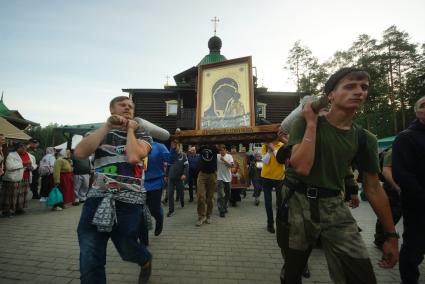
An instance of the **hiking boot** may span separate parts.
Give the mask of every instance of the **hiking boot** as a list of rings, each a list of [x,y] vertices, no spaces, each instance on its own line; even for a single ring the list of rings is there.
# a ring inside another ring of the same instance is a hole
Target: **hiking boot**
[[[267,227],[267,231],[273,234],[275,233],[275,229],[273,225],[268,225]]]
[[[310,276],[310,273],[308,265],[306,265],[302,273],[302,276],[305,278],[310,278],[311,274]]]
[[[10,212],[3,212],[1,216],[2,217],[6,218],[13,217],[12,213]]]
[[[201,226],[206,220],[206,218],[204,217],[199,217],[197,222],[196,225],[197,226]]]
[[[155,236],[159,236],[161,233],[163,229],[163,223],[161,222],[157,222],[155,228],[154,234]]]
[[[15,211],[15,215],[25,214],[26,212],[22,209],[18,209]]]
[[[139,275],[138,284],[144,284],[148,283],[149,279],[151,275],[152,269],[152,259],[148,261],[142,266],[141,267]]]
[[[174,215],[174,211],[170,211],[167,213],[167,217],[172,217],[170,216]]]

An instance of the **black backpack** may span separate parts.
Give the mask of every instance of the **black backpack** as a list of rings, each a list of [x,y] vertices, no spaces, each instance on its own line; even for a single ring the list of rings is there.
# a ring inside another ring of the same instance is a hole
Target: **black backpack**
[[[365,129],[361,126],[355,123],[353,123],[357,133],[358,145],[357,151],[351,163],[351,165],[353,169],[357,169],[359,173],[359,179],[361,182],[362,178],[363,170],[360,160],[361,162],[362,155],[365,151],[367,146],[367,137]]]
[[[385,149],[381,152],[379,154],[379,159],[380,173],[378,174],[380,182],[386,183],[385,177],[383,175],[383,165],[385,156],[392,147],[393,146],[389,146],[389,147]]]

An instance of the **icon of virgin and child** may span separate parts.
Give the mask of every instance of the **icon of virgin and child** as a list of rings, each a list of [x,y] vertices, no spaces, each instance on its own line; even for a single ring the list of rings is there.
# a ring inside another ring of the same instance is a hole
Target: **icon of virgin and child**
[[[225,77],[218,80],[214,84],[211,91],[211,104],[206,111],[204,111],[202,119],[202,129],[225,128],[242,127],[250,125],[250,113],[245,111],[244,103],[240,101],[241,95],[238,91],[238,83],[232,78]]]

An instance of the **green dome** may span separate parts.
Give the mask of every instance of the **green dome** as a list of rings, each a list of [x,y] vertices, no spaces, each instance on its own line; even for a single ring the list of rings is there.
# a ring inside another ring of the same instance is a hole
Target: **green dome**
[[[207,54],[198,64],[198,66],[201,65],[218,62],[227,60],[226,57],[220,54]]]

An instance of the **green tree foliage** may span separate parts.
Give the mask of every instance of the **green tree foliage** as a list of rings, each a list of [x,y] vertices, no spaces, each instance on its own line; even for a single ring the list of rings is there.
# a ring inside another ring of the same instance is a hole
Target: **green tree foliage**
[[[379,47],[388,76],[388,82],[390,89],[389,97],[390,99],[394,114],[394,131],[397,132],[398,126],[397,112],[400,111],[401,117],[401,128],[405,128],[406,124],[406,116],[405,112],[407,105],[407,97],[409,96],[406,92],[406,76],[415,69],[415,61],[417,60],[416,45],[409,42],[409,35],[405,32],[399,31],[396,26],[392,26],[384,31],[383,38]]]
[[[300,41],[296,41],[289,53],[287,60],[287,65],[286,69],[289,69],[295,78],[297,85],[297,92],[307,92],[316,95],[320,93],[321,84],[323,84],[324,80],[327,76],[326,71],[323,66],[318,63],[318,59],[312,55],[311,51],[307,46],[302,46]]]
[[[354,66],[364,69],[370,73],[371,81],[368,98],[362,109],[355,116],[356,121],[380,137],[384,137],[394,135],[405,128],[414,118],[413,105],[416,100],[425,95],[425,43],[418,52],[417,43],[412,43],[407,32],[401,31],[395,26],[391,26],[383,32],[382,39],[378,40],[373,38],[366,34],[361,34],[348,50],[338,51],[326,62],[320,63],[308,47],[302,46],[298,40],[288,54],[287,65],[297,83],[297,90],[314,94],[320,94],[324,84],[330,74],[343,67]]]
[[[63,143],[67,141],[65,136],[60,132],[55,130],[55,128],[61,127],[59,125],[55,123],[56,124],[49,124],[48,126],[44,127],[36,126],[38,127],[32,127],[26,130],[25,132],[32,137],[40,141],[40,148],[44,149],[47,147],[55,146]]]

